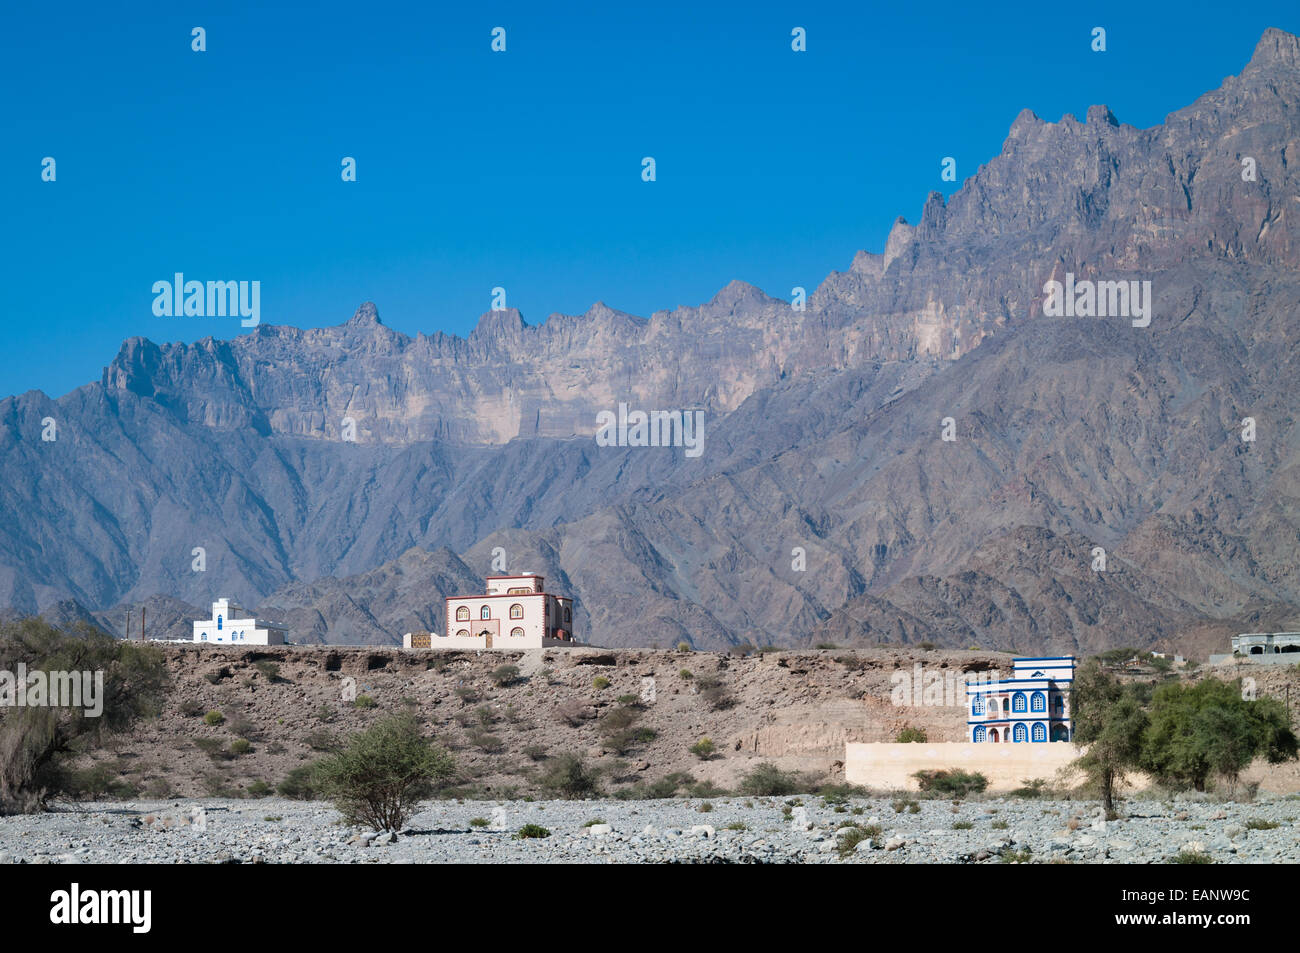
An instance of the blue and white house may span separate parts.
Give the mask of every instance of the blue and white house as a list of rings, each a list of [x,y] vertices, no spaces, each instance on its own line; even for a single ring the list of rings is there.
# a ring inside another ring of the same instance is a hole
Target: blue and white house
[[[193,621],[193,642],[203,643],[263,645],[285,645],[289,636],[287,627],[278,623],[259,620],[225,597],[213,603],[211,619]]]
[[[974,743],[1045,743],[1071,740],[1073,731],[1070,703],[1070,692],[1076,665],[1075,657],[1014,658],[1012,678],[967,685],[969,740]]]

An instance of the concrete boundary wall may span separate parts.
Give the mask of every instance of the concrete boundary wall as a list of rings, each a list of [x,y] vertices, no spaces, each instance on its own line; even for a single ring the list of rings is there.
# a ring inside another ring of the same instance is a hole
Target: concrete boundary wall
[[[1080,751],[1073,743],[846,743],[845,774],[847,782],[879,790],[919,790],[918,782],[912,776],[916,771],[953,769],[982,774],[988,779],[990,792],[1005,792],[1022,786],[1025,780],[1039,778],[1054,782],[1058,771],[1079,757]]]

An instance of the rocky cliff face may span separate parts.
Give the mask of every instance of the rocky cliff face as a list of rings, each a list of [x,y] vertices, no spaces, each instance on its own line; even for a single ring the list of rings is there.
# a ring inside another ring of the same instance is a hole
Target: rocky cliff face
[[[1149,130],[1124,125],[1103,105],[1053,124],[1022,112],[1001,150],[947,201],[932,193],[915,225],[897,222],[881,255],[862,252],[812,293],[806,312],[736,281],[705,305],[636,317],[601,306],[529,327],[516,311],[488,312],[468,338],[398,335],[366,304],[344,325],[310,330],[264,326],[233,340],[162,346],[129,339],[99,381],[53,402],[38,392],[0,401],[0,604],[75,614],[162,593],[201,606],[219,593],[276,608],[312,639],[386,641],[428,621],[443,595],[487,573],[494,547],[577,597],[586,636],[607,644],[896,641],[1062,650],[1177,639],[1184,632],[1295,620],[1300,593],[1295,374],[1300,262],[1300,41],[1270,29],[1243,72]],[[706,450],[597,446],[596,415],[625,403],[640,409],[702,408]],[[1076,279],[1152,282],[1152,323],[1136,328],[1128,318],[1043,317],[1044,284]],[[38,440],[43,416],[61,421],[57,443]],[[193,547],[205,548],[207,571],[193,571]],[[1256,440],[1241,440],[1245,417],[1255,420]]]

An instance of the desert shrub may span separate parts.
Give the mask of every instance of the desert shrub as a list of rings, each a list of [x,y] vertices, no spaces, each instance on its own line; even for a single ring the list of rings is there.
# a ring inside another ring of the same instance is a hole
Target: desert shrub
[[[690,791],[697,783],[695,778],[688,772],[674,772],[653,782],[639,782],[614,792],[614,798],[621,800],[638,800],[669,799],[674,797],[683,789]]]
[[[703,675],[695,678],[695,684],[701,697],[714,710],[724,710],[733,707],[736,703],[734,697],[717,677],[709,675]]]
[[[955,821],[952,826],[952,830],[968,830],[973,829],[974,826],[972,822],[966,821]]]
[[[247,738],[253,740],[259,738],[260,732],[256,725],[248,718],[244,716],[238,716],[230,719],[227,726],[231,733],[238,737]]]
[[[1048,782],[1047,779],[1037,778],[1035,779],[1026,779],[1022,780],[1022,786],[1011,791],[1011,796],[1028,799],[1035,799],[1045,795]]]
[[[1244,827],[1249,830],[1272,830],[1280,827],[1279,823],[1259,818],[1251,818],[1245,822]]]
[[[609,678],[602,676],[596,676],[592,682],[593,688],[597,690],[602,690],[609,687],[611,683]]]
[[[229,748],[230,753],[236,757],[239,757],[248,754],[253,749],[251,744],[246,738],[238,738],[230,743]]]
[[[323,795],[332,801],[348,823],[366,825],[375,830],[399,830],[420,799],[432,793],[435,783],[451,777],[454,772],[454,761],[446,751],[421,735],[418,722],[408,714],[382,720],[369,729],[350,737],[342,751],[317,763],[313,772],[313,780]]]
[[[496,668],[491,674],[492,681],[499,687],[507,687],[513,684],[519,679],[520,671],[516,665],[510,664],[505,664]]]
[[[746,796],[781,796],[807,792],[809,787],[797,772],[781,770],[772,762],[762,762],[742,777],[739,791]]]
[[[215,710],[211,710],[204,715],[204,723],[210,726],[215,726],[225,722],[225,716],[219,711]]]
[[[694,677],[692,673],[689,669],[683,668],[679,672],[679,677],[685,680],[690,680]]]
[[[573,754],[564,754],[549,760],[543,767],[537,779],[539,785],[548,792],[566,799],[580,799],[593,796],[599,793],[599,769],[589,768],[580,756]]]
[[[377,707],[377,702],[370,696],[366,694],[359,694],[352,704],[354,708],[361,709],[369,709]]]
[[[620,705],[632,705],[639,702],[639,698],[637,695],[628,693],[618,696],[617,700]]]
[[[692,651],[691,645],[687,641],[682,641],[677,644],[677,651],[680,653],[688,653]]]
[[[983,792],[987,787],[987,779],[980,773],[970,773],[957,769],[947,770],[924,770],[913,773],[922,791],[933,795],[965,797],[971,794]]]
[[[192,699],[188,699],[180,704],[179,708],[180,714],[186,717],[198,717],[204,713],[204,709],[202,705],[198,700]]]
[[[325,730],[316,730],[306,736],[305,742],[312,750],[325,753],[334,752],[338,750],[340,746],[339,738],[335,733]]]
[[[268,660],[261,660],[255,663],[255,667],[268,682],[277,682],[281,680],[279,663]]]
[[[882,830],[879,825],[863,825],[853,824],[840,829],[837,840],[837,851],[841,856],[845,856],[855,851],[860,842],[881,836]]]
[[[1191,865],[1210,864],[1214,863],[1212,857],[1206,852],[1189,849],[1184,849],[1169,859],[1168,863],[1173,864],[1186,864]]]
[[[246,789],[249,796],[254,797],[264,797],[273,793],[273,789],[268,783],[261,779],[257,779],[249,783]]]
[[[337,712],[332,706],[327,703],[322,703],[316,711],[316,718],[323,723],[330,724],[337,718]]]
[[[499,753],[504,747],[504,743],[501,738],[482,729],[476,729],[468,733],[469,741],[485,753],[492,754]]]
[[[196,747],[214,761],[228,760],[233,756],[226,748],[222,741],[216,738],[198,738],[194,743]]]
[[[548,751],[544,746],[538,745],[528,745],[523,750],[524,755],[533,761],[544,761],[548,755]]]
[[[276,792],[282,796],[297,800],[312,800],[316,795],[316,788],[312,776],[313,768],[309,765],[301,765],[290,770],[287,776],[276,787]]]
[[[908,726],[899,732],[895,739],[896,743],[926,743],[928,739],[926,732],[924,730]]]
[[[548,829],[535,824],[526,824],[514,835],[514,839],[538,839],[550,837],[551,833]]]
[[[489,826],[490,822],[488,819],[480,817],[472,818],[469,823],[472,828],[485,828]]]
[[[563,703],[557,708],[557,714],[572,727],[577,727],[594,717],[594,711],[581,700],[574,699]]]
[[[702,813],[708,813],[712,812],[714,808],[712,803],[706,801],[700,804],[697,809],[697,812]]]
[[[690,746],[688,750],[701,760],[707,760],[713,756],[716,751],[716,746],[709,737],[703,737],[694,744]]]

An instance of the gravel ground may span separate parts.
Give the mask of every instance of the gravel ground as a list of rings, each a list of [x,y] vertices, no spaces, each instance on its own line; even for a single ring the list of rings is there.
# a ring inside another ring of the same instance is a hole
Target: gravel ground
[[[1133,863],[1164,862],[1183,848],[1207,853],[1215,863],[1300,863],[1295,820],[1300,814],[1300,797],[1261,797],[1253,803],[1220,802],[1192,795],[1167,801],[1136,799],[1123,803],[1123,819],[1101,824],[1096,802],[991,798],[960,803],[920,799],[915,810],[893,798],[853,798],[837,808],[818,797],[686,799],[651,801],[498,801],[430,802],[394,840],[345,825],[330,804],[270,798],[257,800],[186,800],[83,804],[45,815],[0,817],[0,863],[293,863],[594,862],[889,863],[1026,862]],[[879,825],[852,848],[841,851],[840,827]],[[527,823],[550,830],[547,838],[523,839],[515,835]]]

